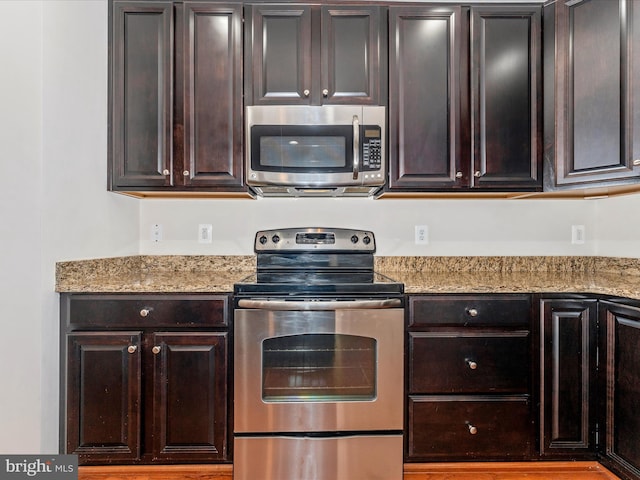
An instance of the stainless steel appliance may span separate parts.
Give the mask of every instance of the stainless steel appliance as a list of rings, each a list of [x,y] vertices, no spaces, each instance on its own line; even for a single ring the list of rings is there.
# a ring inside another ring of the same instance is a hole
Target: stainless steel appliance
[[[305,228],[263,231],[256,234],[257,274],[235,285],[234,340],[234,480],[401,480],[403,467],[403,285],[373,271],[375,240],[372,232],[346,229]]]
[[[248,185],[260,195],[267,196],[365,196],[372,195],[384,185],[386,174],[386,157],[385,140],[386,108],[379,106],[330,105],[324,106],[246,106],[246,165]]]

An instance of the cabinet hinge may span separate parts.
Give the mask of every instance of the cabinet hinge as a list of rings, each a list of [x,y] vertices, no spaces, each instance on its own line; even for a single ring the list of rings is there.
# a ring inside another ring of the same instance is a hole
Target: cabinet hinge
[[[596,422],[595,427],[595,446],[596,448],[599,447],[599,435],[600,437],[599,430],[599,424],[600,423]]]

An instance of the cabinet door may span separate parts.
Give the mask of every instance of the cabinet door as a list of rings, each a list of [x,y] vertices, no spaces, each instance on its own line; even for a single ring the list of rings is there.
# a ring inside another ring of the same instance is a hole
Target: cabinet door
[[[172,112],[173,74],[173,14],[171,2],[126,2],[114,1],[110,18],[112,39],[110,54],[110,130],[109,157],[110,189],[121,190],[132,186],[149,187],[167,186],[172,184]]]
[[[470,180],[471,187],[481,188],[528,189],[541,189],[542,158],[540,145],[541,131],[541,8],[529,6],[471,7],[471,105],[473,174]]]
[[[446,7],[403,7],[389,8],[389,189],[450,188],[463,185],[468,179],[468,165],[466,171],[461,168],[460,93],[465,84],[460,79],[467,75],[461,55],[461,8],[456,6]]]
[[[184,121],[184,132],[181,169],[174,174],[188,187],[220,187],[241,189],[243,180],[242,129],[242,14],[241,5],[212,4],[185,2],[182,13],[181,38],[181,55],[177,54],[182,64],[177,66],[181,74],[182,95],[177,95],[176,114],[182,113]]]
[[[141,439],[141,334],[137,332],[70,333],[67,338],[67,351],[66,453],[79,455],[79,462],[105,463],[133,461],[139,458]]]
[[[603,301],[603,322],[606,342],[606,432],[605,453],[608,458],[634,478],[640,478],[640,416],[638,412],[638,400],[640,396],[640,319],[640,307],[618,305]]]
[[[557,68],[555,75],[555,129],[556,185],[565,185],[640,178],[640,162],[633,161],[640,159],[638,143],[640,135],[632,120],[639,120],[637,93],[637,53],[633,47],[639,44],[637,29],[640,16],[638,2],[623,0],[597,0],[569,2],[563,0],[555,4]]]
[[[333,6],[322,7],[322,30],[321,34],[322,76],[322,104],[368,104],[377,105],[381,103],[381,82],[386,75],[384,55],[386,55],[386,35],[381,34],[387,30],[380,7],[372,6],[343,7]]]
[[[540,342],[540,387],[541,411],[540,434],[540,451],[542,455],[568,454],[573,455],[581,451],[593,451],[595,447],[595,410],[596,360],[597,300],[541,300]]]
[[[253,62],[246,68],[252,72],[252,78],[247,77],[246,90],[253,93],[253,104],[311,104],[311,89],[319,96],[318,88],[312,84],[312,65],[319,61],[316,52],[312,52],[311,29],[311,7],[307,5],[254,5],[248,9],[248,21],[247,51],[252,53],[246,57]]]
[[[227,333],[181,333],[159,333],[152,336],[152,344],[147,347],[153,357],[153,382],[152,437],[154,458],[166,460],[199,461],[223,460],[228,458],[227,400]]]

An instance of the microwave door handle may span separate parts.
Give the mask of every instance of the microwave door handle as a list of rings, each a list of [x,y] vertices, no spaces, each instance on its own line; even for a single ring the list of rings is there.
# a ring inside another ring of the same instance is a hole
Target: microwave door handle
[[[358,116],[354,114],[353,121],[353,178],[355,181],[358,177],[359,172],[360,154],[360,129]]]

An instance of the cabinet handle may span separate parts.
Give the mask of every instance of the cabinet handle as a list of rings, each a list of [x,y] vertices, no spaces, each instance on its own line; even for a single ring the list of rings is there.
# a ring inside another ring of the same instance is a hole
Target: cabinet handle
[[[469,316],[474,317],[478,316],[478,310],[475,308],[466,309]]]
[[[468,366],[471,370],[476,370],[478,366],[477,363],[477,362],[467,359],[466,362]]]
[[[482,173],[479,171],[475,171],[474,174],[474,176],[478,178],[482,176]]]
[[[310,93],[310,90],[306,89],[303,92],[304,97],[309,97]]]
[[[467,426],[470,434],[472,435],[476,435],[478,432],[478,428],[469,423],[467,423]]]
[[[187,177],[188,175],[189,177],[190,172],[188,170],[184,170],[183,172],[183,176]]]
[[[151,313],[153,309],[150,307],[146,307],[141,310],[140,311],[139,313],[141,317],[146,317]]]
[[[128,353],[131,354],[135,353],[137,350],[137,346],[133,345],[129,345],[127,349]]]
[[[463,173],[461,171],[457,171],[459,172],[456,172],[455,177],[458,178],[458,179],[463,177]]]
[[[156,355],[160,353],[161,349],[161,347],[159,346],[154,346],[152,349],[152,353]]]
[[[322,92],[323,97],[328,97],[329,91],[328,89],[323,89]]]
[[[168,169],[164,169],[162,172],[162,174],[166,176],[170,175],[170,171]]]
[[[634,159],[633,161],[633,165],[636,166],[640,166],[640,158],[638,159]]]

